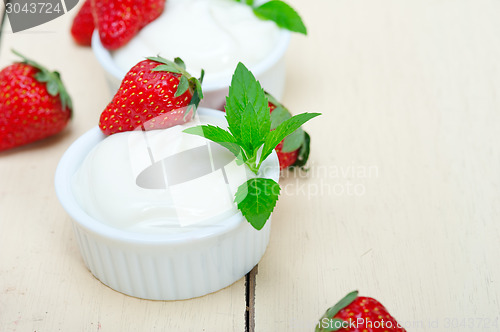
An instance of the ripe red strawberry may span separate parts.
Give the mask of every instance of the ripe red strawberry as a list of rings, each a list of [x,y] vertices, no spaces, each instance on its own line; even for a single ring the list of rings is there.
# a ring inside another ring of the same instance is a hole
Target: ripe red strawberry
[[[370,297],[358,297],[358,290],[348,294],[334,306],[328,309],[316,326],[316,332],[336,331],[343,332],[405,332],[406,330],[398,324],[398,322],[390,315],[385,307],[380,302]]]
[[[301,129],[299,129],[281,141],[275,149],[279,158],[280,168],[282,170],[292,166],[303,167],[306,163],[309,155],[310,147],[310,138],[308,134]],[[267,94],[271,115],[271,129],[275,129],[282,122],[292,117],[289,111],[271,95]]]
[[[18,53],[13,52],[23,58],[23,62],[15,63],[0,71],[0,151],[26,144],[51,136],[63,130],[70,118],[72,106],[71,100],[60,79],[59,73],[49,71],[37,63],[26,58]]]
[[[184,123],[190,120],[202,97],[201,84],[200,80],[190,76],[185,70],[185,66],[181,59],[176,58],[174,62],[160,57],[152,57],[139,63],[130,69],[124,78],[119,89],[112,100],[101,114],[99,126],[107,136],[119,132],[136,130],[138,128],[144,130],[161,129]]]
[[[91,42],[92,34],[95,28],[91,5],[91,0],[85,0],[85,1],[76,15],[73,20],[71,28],[71,34],[75,42],[83,46],[91,46]]]
[[[95,25],[98,29],[102,45],[109,50],[114,50],[126,44],[145,26],[154,20],[163,12],[165,4],[165,0],[91,0]]]

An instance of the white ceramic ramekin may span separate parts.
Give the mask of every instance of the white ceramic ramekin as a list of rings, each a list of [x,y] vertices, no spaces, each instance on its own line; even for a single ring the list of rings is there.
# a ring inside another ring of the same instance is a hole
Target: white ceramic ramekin
[[[259,81],[264,89],[280,101],[284,93],[286,76],[285,59],[285,54],[290,41],[291,33],[287,30],[282,29],[280,33],[280,39],[273,49],[263,61],[252,66],[247,66]],[[113,59],[111,52],[104,48],[102,45],[97,31],[94,31],[92,39],[92,49],[98,61],[104,70],[110,90],[113,94],[117,91],[126,72],[117,66]],[[220,109],[225,103],[225,98],[228,93],[231,77],[227,77],[226,79],[209,84],[203,83],[202,85],[204,97],[201,103],[201,107]],[[157,56],[155,54],[150,56]]]
[[[61,159],[57,168],[55,178],[56,193],[63,207],[71,217],[74,231],[84,262],[94,276],[112,289],[139,298],[157,300],[177,300],[197,297],[222,289],[240,279],[259,262],[268,245],[272,220],[268,220],[264,228],[257,232],[239,212],[231,216],[219,227],[206,228],[173,235],[135,233],[111,227],[88,215],[76,201],[71,185],[73,176],[91,149],[105,138],[97,126],[80,137],[70,146]],[[279,175],[279,163],[276,155],[273,151],[263,175],[278,181]],[[225,113],[215,110],[199,109],[200,114],[223,117]]]

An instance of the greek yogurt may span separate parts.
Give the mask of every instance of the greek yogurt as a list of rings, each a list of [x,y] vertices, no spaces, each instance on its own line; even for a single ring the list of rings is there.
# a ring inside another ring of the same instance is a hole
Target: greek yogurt
[[[182,233],[205,227],[215,227],[229,217],[239,212],[233,200],[237,187],[253,176],[246,167],[237,165],[234,156],[226,149],[201,137],[188,134],[182,132],[185,128],[205,123],[209,123],[225,127],[225,119],[200,116],[190,123],[163,130],[125,132],[112,135],[100,142],[88,155],[72,179],[72,190],[78,203],[88,215],[110,226],[127,231],[146,233]]]
[[[262,61],[273,49],[279,40],[281,31],[274,22],[261,20],[255,16],[250,6],[231,0],[168,0],[163,13],[160,17],[148,25],[125,46],[113,53],[113,57],[117,65],[125,71],[146,57],[158,54],[166,58],[182,57],[187,66],[187,70],[197,77],[203,67],[206,73],[204,81],[207,85],[222,81],[229,81],[234,69],[239,61],[250,67]]]

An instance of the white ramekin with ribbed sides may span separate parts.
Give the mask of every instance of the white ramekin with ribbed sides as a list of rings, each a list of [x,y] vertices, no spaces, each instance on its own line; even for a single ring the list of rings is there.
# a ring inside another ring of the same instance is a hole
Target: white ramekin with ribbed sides
[[[282,29],[280,33],[279,39],[274,48],[262,61],[252,66],[248,66],[249,68],[265,90],[279,100],[282,98],[284,92],[286,76],[285,53],[288,48],[291,36],[290,31]],[[110,90],[113,94],[117,91],[122,81],[127,73],[115,63],[112,56],[112,52],[104,48],[101,43],[97,29],[92,36],[92,47],[94,54],[104,71]],[[208,83],[204,82],[202,85],[204,96],[200,106],[208,108],[221,109],[225,102],[231,80],[231,76],[219,81]],[[156,57],[156,54],[151,55]]]
[[[72,178],[89,152],[106,137],[96,126],[80,137],[70,146],[61,159],[57,168],[55,178],[56,193],[63,207],[71,217],[73,229],[85,264],[93,275],[103,283],[116,291],[139,298],[157,300],[180,300],[201,296],[221,289],[230,285],[244,276],[260,261],[268,245],[271,226],[271,220],[259,231],[255,230],[239,212],[229,217],[215,227],[204,228],[177,234],[153,234],[137,233],[119,229],[109,226],[86,213],[78,203],[72,189]],[[279,163],[275,152],[267,160],[263,176],[279,181]],[[198,109],[201,115],[223,117],[223,112],[207,109]]]

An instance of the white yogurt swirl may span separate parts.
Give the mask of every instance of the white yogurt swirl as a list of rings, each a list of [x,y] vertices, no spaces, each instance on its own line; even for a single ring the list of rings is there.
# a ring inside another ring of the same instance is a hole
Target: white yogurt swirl
[[[163,13],[160,17],[148,25],[126,45],[113,53],[113,57],[119,67],[126,71],[146,57],[160,55],[167,58],[181,57],[187,65],[187,69],[193,76],[198,76],[203,67],[206,73],[204,82],[208,85],[224,80],[228,82],[239,60],[250,67],[262,61],[271,51],[275,46],[279,38],[280,30],[274,22],[262,20],[256,17],[250,6],[231,0],[168,0]]]
[[[144,132],[140,131],[128,132],[111,135],[98,144],[88,155],[73,178],[72,188],[77,201],[86,213],[106,224],[119,229],[143,233],[164,233],[169,234],[185,232],[204,227],[213,227],[238,211],[233,199],[238,186],[253,176],[246,167],[237,165],[232,154],[227,150],[201,137],[181,132],[186,128],[203,122],[225,127],[225,120],[221,118],[199,116],[200,122],[193,121],[188,124],[167,129]]]

